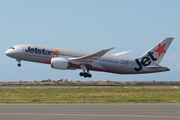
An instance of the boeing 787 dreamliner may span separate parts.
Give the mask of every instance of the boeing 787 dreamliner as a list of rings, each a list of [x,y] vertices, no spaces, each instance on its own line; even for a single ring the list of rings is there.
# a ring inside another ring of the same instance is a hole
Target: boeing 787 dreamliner
[[[115,54],[111,55],[107,55],[106,53],[114,48],[105,49],[95,53],[86,52],[60,48],[51,47],[38,45],[26,44],[17,45],[12,47],[5,52],[6,55],[15,59],[19,62],[18,65],[20,68],[21,64],[21,60],[42,63],[51,64],[51,67],[55,69],[66,70],[71,70],[82,69],[83,72],[82,72],[78,75],[83,76],[86,78],[89,77],[93,77],[90,73],[91,69],[93,71],[99,71],[120,74],[134,74],[151,73],[169,71],[170,69],[166,67],[159,65],[167,50],[171,43],[174,38],[168,37],[170,38],[166,38],[159,43],[143,55],[137,58],[131,58],[123,57],[122,55],[126,53],[131,52],[129,51],[122,52]]]

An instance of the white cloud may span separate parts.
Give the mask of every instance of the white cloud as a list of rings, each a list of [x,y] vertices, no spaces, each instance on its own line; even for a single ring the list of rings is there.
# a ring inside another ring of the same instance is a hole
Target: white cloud
[[[180,71],[180,55],[176,53],[172,54],[171,56],[167,57],[164,58],[162,62],[162,65],[167,67],[170,68],[172,69],[170,70]]]

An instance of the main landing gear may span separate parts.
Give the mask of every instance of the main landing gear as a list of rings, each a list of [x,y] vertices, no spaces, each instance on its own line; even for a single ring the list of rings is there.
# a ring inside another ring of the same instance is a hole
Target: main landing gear
[[[21,62],[20,64],[21,60],[17,59],[16,61],[20,62],[16,65],[19,67],[21,67]]]
[[[80,65],[80,68],[84,71],[79,74],[80,76],[84,76],[84,78],[88,78],[86,77],[90,78],[93,76],[89,73],[89,69],[88,71],[85,65]],[[88,72],[85,72],[86,71]]]
[[[83,78],[87,78],[87,77],[91,78],[92,76],[90,73],[82,72],[78,75],[83,76],[85,77]]]

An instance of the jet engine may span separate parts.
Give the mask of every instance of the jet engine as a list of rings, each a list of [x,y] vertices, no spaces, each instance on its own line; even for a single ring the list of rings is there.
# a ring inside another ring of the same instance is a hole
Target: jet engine
[[[57,57],[59,58],[52,58],[51,61],[51,67],[55,69],[57,69],[66,70],[72,67],[72,64],[67,60],[63,58]]]

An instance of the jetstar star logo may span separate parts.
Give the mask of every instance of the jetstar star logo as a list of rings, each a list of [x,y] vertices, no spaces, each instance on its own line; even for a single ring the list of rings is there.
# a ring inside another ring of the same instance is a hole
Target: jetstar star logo
[[[159,43],[158,48],[153,52],[158,52],[158,59],[160,57],[162,53],[166,53],[166,50],[165,52],[164,48],[166,44],[166,43],[161,46]]]
[[[55,51],[51,51],[53,52],[52,56],[55,55],[58,57],[58,53],[59,53],[61,52],[57,50]]]

